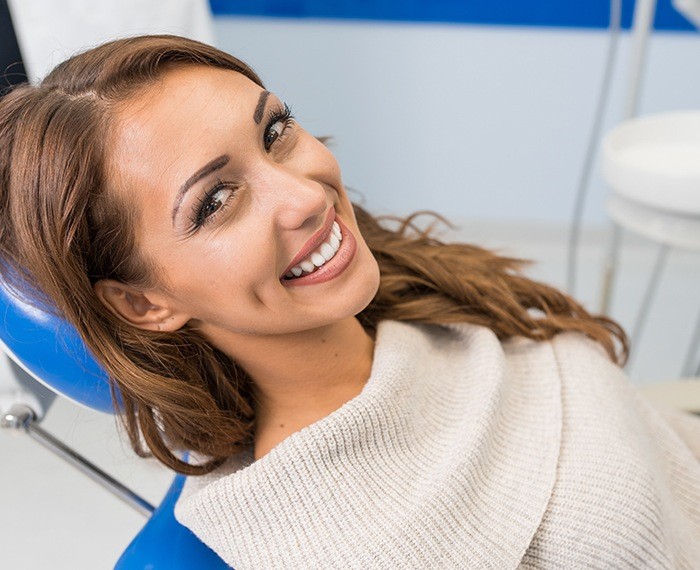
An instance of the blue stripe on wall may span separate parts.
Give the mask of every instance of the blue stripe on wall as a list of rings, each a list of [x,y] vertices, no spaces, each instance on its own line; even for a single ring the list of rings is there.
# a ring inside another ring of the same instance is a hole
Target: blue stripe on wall
[[[210,0],[213,14],[240,15],[266,17],[336,19],[423,22],[444,22],[493,25],[538,26],[588,28],[607,28],[609,18],[609,0]],[[671,0],[658,0],[655,23],[655,28],[662,30],[696,30],[689,22],[672,7]],[[623,0],[623,27],[628,28],[631,24],[634,0]]]

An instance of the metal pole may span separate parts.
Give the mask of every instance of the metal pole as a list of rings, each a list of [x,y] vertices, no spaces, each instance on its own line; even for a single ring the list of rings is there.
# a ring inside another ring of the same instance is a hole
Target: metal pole
[[[649,313],[651,304],[657,288],[660,277],[664,270],[670,247],[663,243],[659,248],[653,270],[642,300],[641,305],[633,330],[631,337],[631,345],[632,349],[628,363],[628,367],[631,367],[632,361],[637,352],[636,348],[638,345],[641,334]]]
[[[656,4],[656,0],[636,0],[633,20],[631,62],[623,115],[624,119],[632,118],[638,114],[639,97],[642,83],[650,32],[653,27]]]
[[[43,446],[66,461],[146,517],[150,517],[155,507],[101,469],[47,432],[35,422],[35,413],[27,406],[19,404],[12,407],[9,412],[5,414],[0,422],[0,427],[7,428],[22,429],[31,437]]]
[[[600,299],[600,313],[609,317],[612,300],[612,296],[621,246],[622,234],[622,228],[613,222],[612,225],[612,234],[609,240],[607,253],[603,270],[603,276]]]
[[[633,20],[631,57],[627,87],[623,112],[623,120],[629,119],[637,115],[642,82],[646,59],[649,35],[653,27],[656,4],[656,0],[636,0]],[[603,280],[600,307],[603,314],[609,314],[611,303],[611,297],[617,266],[619,252],[620,230],[617,224],[613,224],[613,234],[603,272]]]
[[[700,345],[700,314],[699,314],[686,356],[682,371],[682,375],[685,377],[690,377],[691,375],[700,376],[700,368],[694,372],[693,369],[693,360],[697,350],[698,345]],[[700,366],[699,362],[698,366]]]

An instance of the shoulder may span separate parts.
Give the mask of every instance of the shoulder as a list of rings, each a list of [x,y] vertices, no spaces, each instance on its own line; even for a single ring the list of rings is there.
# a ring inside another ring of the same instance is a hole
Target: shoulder
[[[510,369],[519,368],[532,372],[549,368],[561,375],[609,377],[614,376],[623,382],[627,382],[625,374],[617,364],[611,360],[604,347],[596,341],[579,332],[563,332],[548,340],[536,340],[521,336],[515,336],[500,340],[496,333],[488,327],[469,323],[430,324],[388,321],[382,323],[385,332],[392,331],[390,336],[415,339],[422,338],[422,343],[431,346],[436,353],[448,353],[454,356],[464,356],[467,352],[471,357],[498,359],[505,359]]]
[[[560,374],[568,376],[592,375],[608,377],[614,376],[627,382],[626,376],[618,364],[612,361],[604,347],[598,342],[578,332],[563,332],[548,340],[535,340],[520,336],[507,339],[502,342],[503,350],[507,357],[514,359],[552,362],[557,368]]]

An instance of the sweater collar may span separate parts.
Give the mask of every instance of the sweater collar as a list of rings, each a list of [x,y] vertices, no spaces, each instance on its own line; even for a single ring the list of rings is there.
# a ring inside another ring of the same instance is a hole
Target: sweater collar
[[[378,327],[372,373],[361,393],[325,418],[289,436],[258,461],[252,462],[251,451],[235,457],[219,470],[202,478],[190,478],[176,507],[176,517],[235,568],[300,567],[335,567],[351,560],[372,566],[384,552],[404,552],[395,568],[419,568],[422,555],[447,560],[458,551],[470,567],[517,568],[541,521],[554,486],[561,434],[560,378],[550,344],[518,340],[502,344],[489,329],[464,324],[440,326],[384,321]]]

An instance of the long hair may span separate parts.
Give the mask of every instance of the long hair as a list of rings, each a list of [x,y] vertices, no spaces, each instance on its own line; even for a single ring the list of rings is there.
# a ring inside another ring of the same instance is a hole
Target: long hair
[[[9,92],[0,103],[0,274],[5,282],[19,289],[28,288],[75,327],[110,377],[114,396],[120,395],[120,417],[134,451],[141,456],[153,456],[172,469],[187,474],[205,474],[252,443],[255,424],[252,382],[244,370],[189,326],[172,333],[145,331],[121,322],[98,299],[92,287],[97,280],[108,278],[142,286],[149,283],[149,266],[136,251],[133,232],[135,211],[112,191],[106,165],[105,133],[110,129],[114,109],[177,65],[201,65],[236,71],[263,86],[253,70],[235,57],[198,42],[172,36],[144,36],[111,42],[71,58],[54,69],[38,86],[23,85]],[[592,315],[571,298],[549,286],[532,281],[519,272],[521,262],[472,245],[443,243],[417,227],[412,216],[393,229],[355,204],[358,227],[379,264],[381,279],[377,295],[357,319],[372,332],[383,319],[433,323],[468,322],[488,327],[502,339],[517,335],[544,341],[563,331],[578,331],[599,342],[614,361],[623,362],[628,352],[625,333],[612,319]],[[190,465],[178,456],[181,450],[191,450],[209,459],[198,465]]]

